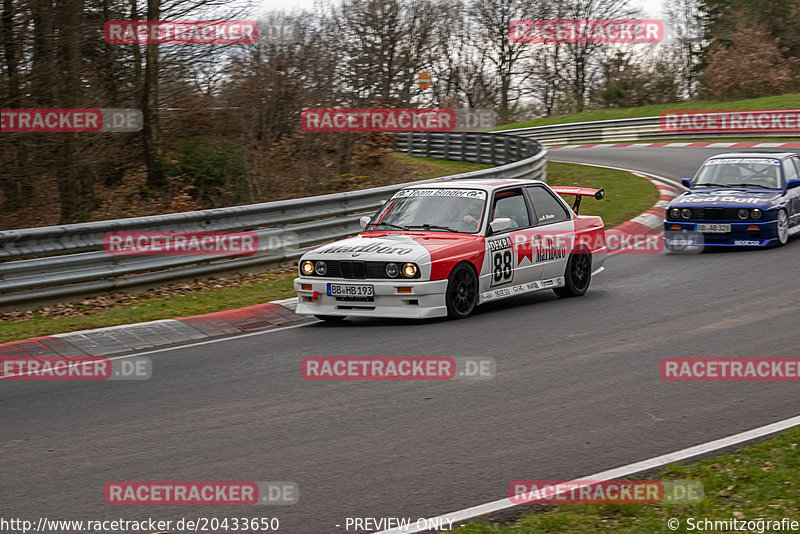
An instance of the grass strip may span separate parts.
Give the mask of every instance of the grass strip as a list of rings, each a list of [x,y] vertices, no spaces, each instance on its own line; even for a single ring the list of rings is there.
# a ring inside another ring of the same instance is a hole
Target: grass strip
[[[559,505],[546,511],[527,514],[512,523],[504,524],[474,522],[455,530],[454,534],[540,534],[558,532],[568,532],[576,534],[603,532],[646,534],[658,532],[722,532],[735,530],[717,525],[700,523],[703,528],[698,528],[698,521],[705,519],[723,521],[734,519],[742,521],[759,520],[779,521],[784,518],[800,522],[800,447],[800,426],[766,441],[747,446],[733,453],[709,458],[689,465],[670,465],[653,475],[642,477],[649,480],[668,480],[687,479],[701,481],[704,487],[704,499],[697,504],[669,505],[641,504],[606,505],[580,504]],[[737,530],[743,532],[774,531],[755,525],[755,529]],[[667,527],[670,519],[679,521],[678,529],[673,530]]]

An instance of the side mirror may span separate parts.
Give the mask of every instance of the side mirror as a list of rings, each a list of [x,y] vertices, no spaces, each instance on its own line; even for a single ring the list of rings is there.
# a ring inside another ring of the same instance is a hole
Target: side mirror
[[[787,182],[786,187],[787,190],[793,189],[799,187],[800,187],[800,179],[792,179]]]
[[[502,218],[497,218],[491,221],[490,225],[492,233],[496,233],[504,231],[510,229],[512,226],[512,222],[510,218],[500,217]]]
[[[692,179],[688,178],[682,178],[681,181],[682,185],[686,187],[687,188],[691,188],[692,183]]]
[[[362,229],[366,228],[366,227],[371,221],[371,217],[369,216],[362,216],[359,220],[360,225]]]

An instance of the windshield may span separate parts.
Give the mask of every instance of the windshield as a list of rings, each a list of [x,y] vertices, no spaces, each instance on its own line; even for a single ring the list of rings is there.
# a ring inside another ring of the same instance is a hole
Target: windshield
[[[772,158],[720,158],[707,161],[698,173],[693,183],[693,187],[750,187],[772,189],[780,189],[782,185],[780,169],[780,160]]]
[[[367,225],[366,230],[419,230],[448,232],[477,233],[483,216],[487,196],[484,191],[469,189],[446,189],[409,189],[400,191],[388,202],[383,207],[373,219],[374,223]]]

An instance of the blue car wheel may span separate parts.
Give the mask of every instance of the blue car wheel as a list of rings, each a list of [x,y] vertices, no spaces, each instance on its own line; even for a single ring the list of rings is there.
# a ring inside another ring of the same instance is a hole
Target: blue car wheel
[[[785,210],[781,209],[778,214],[777,221],[777,245],[782,246],[786,244],[788,240],[789,234],[788,216]]]

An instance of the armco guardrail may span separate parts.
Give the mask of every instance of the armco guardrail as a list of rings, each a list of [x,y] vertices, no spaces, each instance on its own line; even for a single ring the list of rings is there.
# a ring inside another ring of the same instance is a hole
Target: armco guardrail
[[[263,269],[292,263],[311,247],[359,232],[358,219],[364,214],[376,211],[388,197],[407,184],[401,184],[364,190],[258,204],[191,212],[0,232],[0,308],[4,309],[86,296],[109,291],[157,285],[161,283],[223,273]],[[498,165],[493,168],[424,181],[477,178],[546,178],[546,150],[534,140],[490,133],[408,133],[399,136],[394,149],[407,154]],[[259,237],[259,252],[249,256],[141,256],[111,255],[103,252],[103,237],[108,231],[170,231],[255,231]]]
[[[533,138],[547,146],[569,144],[612,142],[626,142],[650,140],[675,139],[748,137],[800,137],[799,132],[751,133],[728,131],[707,133],[689,132],[663,132],[660,126],[660,116],[652,117],[556,124],[536,127],[502,130],[495,132],[517,137]]]

